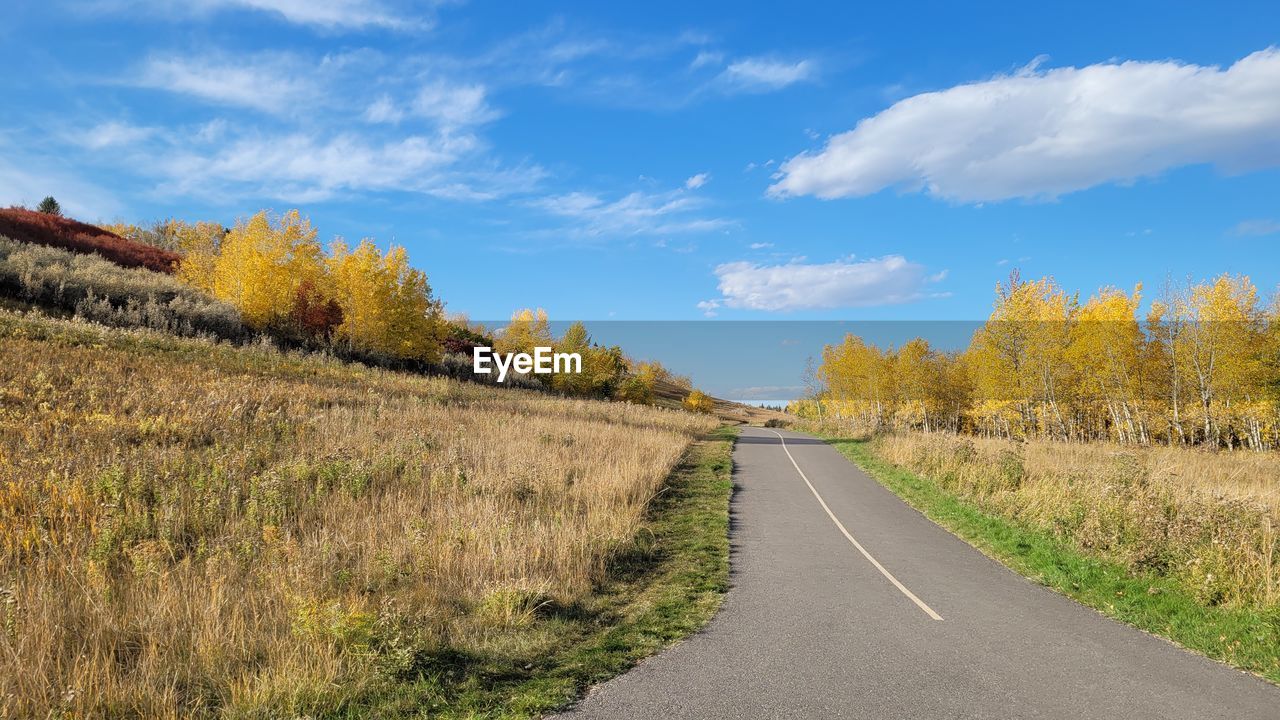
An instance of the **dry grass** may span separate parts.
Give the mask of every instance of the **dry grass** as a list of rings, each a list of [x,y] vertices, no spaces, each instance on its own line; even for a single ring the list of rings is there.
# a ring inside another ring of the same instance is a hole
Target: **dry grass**
[[[898,433],[874,438],[873,451],[885,460],[910,469],[989,510],[1053,531],[1079,548],[1119,562],[1134,572],[1152,572],[1171,578],[1205,605],[1271,608],[1280,604],[1280,486],[1280,457],[1270,453],[1216,452],[1182,448],[1126,448],[1105,444],[1072,444],[1044,441],[1021,442],[918,433]]]
[[[181,282],[171,275],[136,267],[124,267],[94,254],[85,254],[13,240],[0,235],[0,294],[115,327],[141,327],[184,336],[208,336],[245,342],[256,335],[242,323],[239,312],[233,307]]]
[[[546,603],[570,604],[592,591],[613,551],[631,539],[649,501],[692,437],[715,423],[707,418],[644,407],[571,400],[384,372],[270,352],[0,313],[0,717],[41,717],[52,714],[172,717],[323,714],[372,684],[402,671],[423,648],[478,648],[505,641]]]

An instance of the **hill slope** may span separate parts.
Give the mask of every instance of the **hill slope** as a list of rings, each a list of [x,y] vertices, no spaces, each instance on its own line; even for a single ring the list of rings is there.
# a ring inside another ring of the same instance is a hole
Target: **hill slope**
[[[0,716],[34,717],[64,711],[73,715],[335,714],[397,696],[447,704],[486,673],[522,673],[628,615],[599,596],[617,558],[636,553],[637,532],[649,524],[649,509],[690,442],[716,424],[708,417],[656,408],[580,400],[376,370],[309,357],[0,312],[0,577],[4,578],[0,631]]]
[[[171,273],[181,257],[176,253],[127,239],[98,227],[67,218],[19,208],[0,209],[0,235],[14,240],[64,249],[80,253],[94,253],[125,267],[141,267],[158,272]]]

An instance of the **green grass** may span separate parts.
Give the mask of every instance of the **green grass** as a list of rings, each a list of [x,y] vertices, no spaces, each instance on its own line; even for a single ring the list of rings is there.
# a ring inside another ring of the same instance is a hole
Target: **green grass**
[[[700,629],[718,609],[728,586],[728,510],[731,491],[732,447],[737,430],[726,426],[693,444],[652,505],[646,526],[630,546],[618,549],[609,575],[589,604],[571,607],[543,607],[530,627],[495,636],[491,652],[463,653],[442,648],[416,653],[401,669],[345,707],[345,717],[416,717],[517,718],[534,717],[568,706],[590,686],[624,672],[640,660]]]
[[[1238,608],[1204,606],[1169,580],[1154,575],[1132,575],[1118,564],[1090,556],[1064,544],[1049,532],[985,511],[912,472],[878,458],[866,440],[823,437],[827,441],[874,478],[937,523],[1015,571],[1119,621],[1160,636],[1209,657],[1280,683],[1280,612]]]

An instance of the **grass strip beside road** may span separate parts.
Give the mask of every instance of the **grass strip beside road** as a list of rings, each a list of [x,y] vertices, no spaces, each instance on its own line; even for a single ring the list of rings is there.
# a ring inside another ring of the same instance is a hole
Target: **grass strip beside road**
[[[659,495],[653,500],[646,524],[630,546],[617,551],[609,577],[590,601],[573,608],[547,607],[535,623],[542,631],[563,636],[556,651],[532,658],[515,652],[424,657],[417,665],[416,677],[404,677],[347,708],[347,716],[506,718],[535,717],[569,706],[591,686],[625,672],[639,661],[700,629],[716,613],[728,588],[728,545],[729,502],[732,490],[732,448],[738,430],[724,426],[692,444]]]
[[[1120,564],[1084,554],[1060,541],[1051,532],[982,510],[962,497],[949,493],[928,479],[876,457],[869,441],[826,436],[822,438],[883,485],[936,523],[1013,570],[1038,583],[1055,590],[1114,619],[1169,640],[1191,650],[1280,684],[1280,613],[1228,607],[1205,607],[1166,578],[1128,573]]]

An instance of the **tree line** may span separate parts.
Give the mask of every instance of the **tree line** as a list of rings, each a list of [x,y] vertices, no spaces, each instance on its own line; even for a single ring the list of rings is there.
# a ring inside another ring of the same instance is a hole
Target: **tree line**
[[[820,389],[788,408],[803,417],[858,421],[872,426],[965,432],[1012,438],[1036,437],[1076,441],[1109,440],[1129,444],[1190,444],[1216,447],[1266,449],[1280,447],[1280,296],[1265,306],[1249,277],[1225,274],[1211,281],[1167,287],[1141,316],[1142,285],[1129,292],[1107,286],[1083,302],[1049,277],[1028,281],[1015,274],[997,286],[994,310],[963,351],[942,352],[920,337],[897,347],[880,348],[851,333],[839,344],[826,346],[815,374]]]
[[[556,393],[652,404],[659,384],[666,383],[692,395],[690,379],[674,375],[658,362],[641,362],[628,357],[619,346],[602,346],[594,342],[583,322],[572,323],[559,338],[554,336],[545,310],[519,309],[499,332],[445,315],[443,303],[434,296],[426,275],[410,265],[406,249],[395,245],[382,252],[372,240],[364,239],[353,247],[340,238],[322,247],[315,227],[295,209],[278,216],[262,211],[227,228],[218,223],[165,220],[146,227],[120,222],[104,227],[117,235],[177,253],[181,258],[174,271],[180,281],[232,306],[250,328],[279,337],[338,350],[348,356],[382,358],[420,368],[444,367],[454,375],[468,377],[471,349],[484,344],[502,352],[532,352],[537,346],[552,347],[558,352],[578,353],[583,359],[582,372],[519,377],[521,386],[540,385]],[[710,410],[709,398],[699,392],[687,406],[702,413]]]

